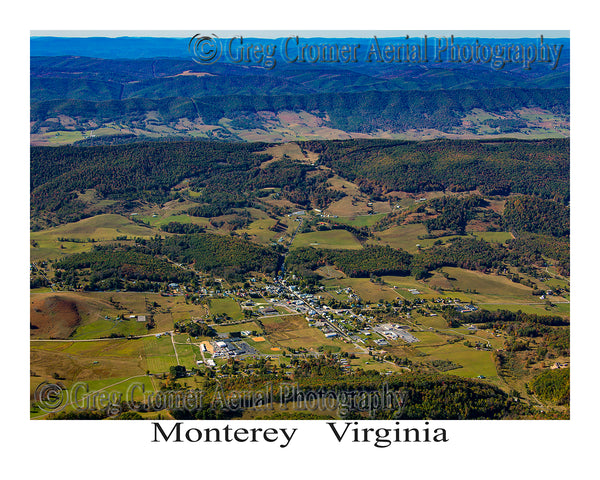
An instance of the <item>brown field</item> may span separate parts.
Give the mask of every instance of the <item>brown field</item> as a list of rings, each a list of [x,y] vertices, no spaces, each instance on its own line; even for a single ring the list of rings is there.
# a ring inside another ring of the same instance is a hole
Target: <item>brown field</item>
[[[109,340],[93,342],[32,342],[30,352],[30,369],[37,375],[41,377],[49,377],[56,373],[69,381],[75,381],[139,375],[144,374],[141,355],[141,340]]]
[[[87,294],[63,292],[32,293],[30,300],[30,324],[38,328],[31,328],[31,338],[67,338],[81,325],[87,323],[90,319],[94,320],[116,308],[101,298],[95,298]]]
[[[330,204],[326,211],[327,214],[340,216],[344,217],[348,216],[363,215],[367,215],[371,209],[367,204],[368,203],[366,199],[357,200],[350,196],[346,196],[339,200]]]
[[[269,334],[274,334],[306,327],[306,321],[304,317],[300,315],[295,316],[291,315],[284,317],[275,317],[265,318],[262,323],[263,323],[265,330]]]
[[[322,331],[316,328],[308,326],[304,317],[300,316],[288,316],[284,318],[271,318],[263,320],[264,327],[269,339],[273,343],[285,348],[306,348],[314,351],[321,347],[337,347],[341,350],[351,352],[358,353],[354,346],[346,344],[339,340],[332,340],[325,337]]]
[[[73,299],[63,297],[55,295],[49,296],[44,295],[31,301],[30,308],[30,320],[31,336],[45,338],[66,338],[70,336],[81,323],[81,318],[78,311],[77,304]]]
[[[278,161],[284,158],[284,155],[292,159],[302,163],[314,164],[319,156],[309,151],[306,156],[301,150],[297,143],[293,142],[288,142],[270,147],[263,151],[256,153],[264,153],[272,155],[273,158],[261,164],[261,169],[265,168],[270,164]]]

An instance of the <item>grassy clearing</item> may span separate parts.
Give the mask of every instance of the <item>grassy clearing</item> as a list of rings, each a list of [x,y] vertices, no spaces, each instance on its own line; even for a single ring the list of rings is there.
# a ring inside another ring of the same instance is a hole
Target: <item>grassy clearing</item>
[[[54,227],[44,230],[30,233],[30,239],[38,245],[30,248],[30,256],[33,261],[58,258],[67,255],[91,250],[95,243],[85,241],[93,239],[97,242],[112,240],[121,236],[149,238],[159,232],[153,229],[136,223],[120,215],[112,214],[102,214],[75,222]],[[59,238],[75,239],[79,242],[59,241]]]
[[[569,317],[570,313],[570,304],[558,304],[554,307],[547,309],[544,304],[522,304],[516,303],[512,304],[504,303],[484,303],[479,306],[483,309],[492,311],[501,310],[505,310],[513,312],[521,311],[524,313],[542,315],[557,315],[565,317]]]
[[[75,339],[88,339],[101,338],[109,336],[112,334],[125,335],[143,335],[148,333],[144,322],[139,322],[135,319],[121,320],[109,320],[103,319],[78,327],[72,337]]]
[[[387,215],[384,213],[378,213],[380,214],[366,215],[362,215],[346,217],[339,217],[335,220],[340,223],[356,227],[372,226]]]
[[[267,148],[266,150],[256,153],[264,153],[269,154],[273,157],[272,159],[262,163],[261,168],[265,168],[270,164],[281,160],[284,158],[289,158],[304,163],[309,163],[311,164],[315,162],[318,156],[309,152],[306,156],[301,150],[298,144],[291,142],[287,142]]]
[[[441,294],[421,281],[417,281],[414,277],[389,276],[385,276],[381,278],[386,284],[392,287],[398,287],[393,291],[399,296],[408,300],[413,300],[416,298],[422,298],[445,297]],[[422,293],[417,296],[407,291],[408,289],[415,289]]]
[[[419,357],[419,359],[434,360],[448,360],[457,364],[462,365],[462,368],[449,371],[447,373],[454,375],[473,378],[482,375],[491,380],[497,380],[498,376],[496,370],[492,357],[492,353],[488,351],[482,351],[467,347],[460,342],[441,346],[420,348],[419,350],[428,355],[425,357]]]
[[[357,358],[350,360],[350,366],[357,368],[361,368],[366,371],[373,370],[379,372],[392,372],[403,371],[399,367],[393,364],[387,362],[381,361],[381,362],[373,360],[370,356],[363,355],[359,355]]]
[[[168,224],[174,222],[185,224],[194,224],[209,227],[209,219],[202,217],[195,217],[185,214],[181,214],[178,213],[165,216],[146,216],[142,217],[143,221],[154,227],[160,227]]]
[[[171,366],[178,365],[170,336],[164,336],[159,338],[153,337],[147,337],[143,339],[143,368],[151,373],[161,373],[168,372]]]
[[[411,253],[415,253],[418,251],[417,244],[424,245],[425,240],[421,240],[417,237],[428,234],[425,225],[418,223],[420,224],[412,224],[395,226],[380,232],[375,232],[375,239],[369,239],[368,244],[388,245],[394,248],[399,248],[407,251]]]
[[[31,238],[36,240],[53,239],[60,237],[76,238],[82,240],[89,238],[93,238],[97,240],[110,240],[122,235],[148,237],[153,235],[155,231],[143,225],[138,224],[121,215],[113,214],[102,214],[75,222],[62,225],[37,232],[31,232]]]
[[[241,236],[245,233],[249,235],[253,241],[264,244],[269,243],[281,237],[286,232],[277,232],[270,230],[276,223],[276,220],[268,218],[253,221],[247,228],[236,230]]]
[[[509,240],[513,238],[511,232],[472,232],[477,238],[482,239],[488,242],[504,243]]]
[[[445,267],[441,270],[448,274],[448,278],[454,290],[470,291],[469,294],[475,301],[482,302],[491,302],[501,299],[507,303],[517,303],[522,302],[533,303],[536,297],[531,296],[532,289],[521,284],[513,282],[509,279],[503,276],[492,275],[453,267]]]
[[[248,322],[232,325],[217,325],[213,328],[219,333],[239,332],[244,331],[254,331],[259,332],[262,330],[256,322],[252,321]]]
[[[294,248],[312,246],[325,249],[361,249],[362,247],[359,241],[349,232],[345,230],[330,230],[326,231],[321,231],[297,234],[291,247]]]
[[[83,409],[100,409],[105,408],[105,399],[116,402],[123,401],[144,401],[144,392],[154,392],[156,388],[152,378],[144,375],[138,375],[134,377],[114,377],[82,382],[62,381],[63,385],[70,391],[69,402],[61,411],[68,412]],[[33,393],[37,387],[43,380],[39,377],[30,377],[30,394],[33,399]],[[30,413],[31,419],[41,419],[50,415],[41,410],[33,408]]]
[[[229,316],[232,320],[241,320],[243,317],[241,308],[235,300],[231,298],[218,298],[216,299],[210,299],[209,305],[210,313],[218,315],[225,315]]]

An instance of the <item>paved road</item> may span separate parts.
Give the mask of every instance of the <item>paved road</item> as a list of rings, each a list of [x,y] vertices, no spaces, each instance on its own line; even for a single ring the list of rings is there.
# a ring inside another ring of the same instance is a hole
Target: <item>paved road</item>
[[[30,339],[31,342],[88,342],[99,341],[122,340],[132,340],[141,338],[146,337],[150,337],[158,335],[169,334],[173,335],[173,331],[164,331],[166,332],[161,332],[149,334],[134,336],[133,338],[123,337],[104,338],[86,339]]]

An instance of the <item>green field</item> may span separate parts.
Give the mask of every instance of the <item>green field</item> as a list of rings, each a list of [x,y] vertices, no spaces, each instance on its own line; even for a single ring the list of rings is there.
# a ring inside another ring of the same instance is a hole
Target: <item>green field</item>
[[[388,245],[394,248],[404,249],[410,253],[415,253],[418,251],[417,244],[425,245],[425,241],[418,238],[420,236],[427,235],[427,229],[423,224],[419,223],[417,224],[412,224],[395,226],[379,232],[375,232],[375,239],[371,239],[367,242],[370,244],[379,244]]]
[[[177,365],[176,357],[171,339],[169,336],[163,336],[159,338],[153,337],[145,337],[143,340],[143,367],[151,373],[161,373],[168,372],[171,366]]]
[[[509,232],[473,232],[473,235],[488,242],[493,242],[504,243],[509,240],[513,238],[512,234]]]
[[[230,298],[214,298],[209,301],[209,307],[211,314],[221,315],[225,315],[229,316],[232,320],[239,320],[243,318],[242,311],[238,303],[234,299]]]
[[[37,247],[31,247],[30,254],[33,261],[58,257],[90,250],[94,247],[94,243],[85,241],[90,239],[101,241],[112,240],[121,236],[149,238],[158,232],[148,227],[136,223],[120,215],[112,214],[102,214],[75,222],[53,227],[48,229],[30,233],[30,240],[37,243]],[[58,241],[59,238],[76,239],[82,242]]]
[[[74,339],[91,339],[107,337],[112,334],[129,335],[143,335],[148,333],[144,322],[139,322],[135,319],[119,320],[111,320],[101,319],[85,325],[83,325],[78,327],[72,337]]]
[[[95,380],[89,380],[82,382],[63,381],[63,384],[69,391],[68,402],[60,411],[67,412],[83,409],[101,409],[106,407],[104,402],[111,401],[117,402],[141,401],[147,398],[147,393],[157,391],[157,386],[153,378],[145,375],[140,375],[132,377],[114,377]],[[50,413],[37,409],[31,409],[30,414],[30,419],[40,419],[47,417]],[[42,381],[39,377],[30,377],[31,395]]]
[[[267,355],[279,355],[283,352],[280,350],[273,350],[273,344],[265,338],[265,341],[254,341],[252,338],[248,337],[243,339],[248,345],[256,349],[259,353]]]
[[[233,325],[216,325],[214,328],[217,332],[222,333],[236,332],[247,331],[254,331],[259,332],[262,330],[255,321],[251,321],[249,322],[240,323]]]
[[[276,232],[269,229],[276,224],[276,220],[269,218],[259,219],[254,221],[246,228],[237,230],[238,233],[243,235],[245,233],[251,236],[253,240],[259,243],[266,244],[279,238],[285,234],[287,230],[283,232]]]
[[[335,220],[336,222],[356,227],[372,226],[388,214],[382,213],[377,214],[369,215],[361,215],[346,217],[339,217]]]
[[[496,369],[492,356],[492,352],[478,350],[464,346],[461,342],[456,343],[432,347],[427,347],[419,348],[419,351],[428,355],[424,357],[417,357],[421,360],[448,360],[463,367],[461,368],[448,371],[447,373],[460,376],[473,378],[482,375],[491,380],[498,380]]]
[[[313,246],[316,248],[331,249],[361,249],[362,247],[360,243],[351,233],[346,230],[329,230],[327,231],[321,231],[297,234],[291,247],[294,248]]]
[[[196,217],[185,214],[176,213],[166,216],[159,216],[161,215],[153,216],[143,216],[141,219],[145,222],[154,227],[160,227],[169,223],[176,222],[184,224],[188,224],[190,223],[207,227],[209,226],[209,219],[202,217]]]
[[[445,267],[441,270],[448,274],[448,279],[454,290],[470,291],[469,294],[476,302],[493,302],[501,299],[507,303],[517,303],[521,302],[532,303],[538,298],[531,295],[532,289],[519,283],[513,282],[505,276],[492,275],[453,267]]]

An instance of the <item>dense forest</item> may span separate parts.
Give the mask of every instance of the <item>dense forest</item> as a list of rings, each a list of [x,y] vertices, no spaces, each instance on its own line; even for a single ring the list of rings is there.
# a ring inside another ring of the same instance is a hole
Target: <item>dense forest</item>
[[[97,246],[92,251],[70,255],[55,264],[57,279],[63,283],[75,287],[79,286],[84,283],[84,277],[87,276],[86,288],[92,290],[114,290],[118,289],[139,290],[158,290],[158,284],[166,282],[190,282],[194,277],[192,272],[183,270],[173,265],[165,259],[158,258],[154,255],[134,250],[127,247],[118,247],[114,246],[106,247]]]
[[[484,195],[507,195],[512,192],[565,201],[569,199],[569,139],[534,141],[500,140],[489,141],[453,140],[438,140],[417,142],[403,141],[365,140],[320,142],[304,142],[304,148],[320,153],[320,162],[330,167],[338,174],[360,185],[363,190],[375,194],[380,194],[391,191],[417,192],[446,190],[455,191],[467,191],[477,189]]]
[[[520,233],[525,232],[561,237],[569,235],[569,209],[563,205],[554,201],[546,200],[537,197],[524,195],[507,199],[503,215],[503,221],[506,229],[512,230]]]
[[[554,402],[560,405],[570,404],[570,369],[561,369],[559,370],[549,370],[541,374],[532,381],[530,386],[537,396],[547,402]]]
[[[409,275],[411,256],[405,251],[385,246],[368,246],[359,251],[337,250],[318,250],[311,247],[299,248],[290,252],[286,259],[286,267],[292,271],[306,274],[308,270],[313,270],[322,265],[330,264],[335,266],[351,277],[367,277],[371,275]]]
[[[429,219],[425,222],[427,228],[429,232],[436,230],[448,230],[460,235],[464,235],[468,221],[474,218],[476,208],[486,205],[485,200],[480,196],[471,195],[464,198],[446,196],[441,198],[434,199],[429,202],[429,206],[435,210],[438,214],[435,218]]]

